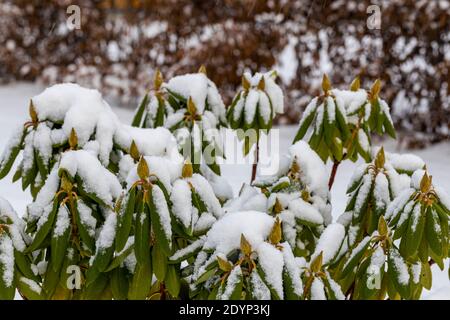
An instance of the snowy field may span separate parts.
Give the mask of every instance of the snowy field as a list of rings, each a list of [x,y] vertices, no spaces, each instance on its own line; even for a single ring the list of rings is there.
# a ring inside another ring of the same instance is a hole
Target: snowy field
[[[28,116],[28,104],[31,97],[41,92],[44,88],[36,84],[20,83],[12,85],[0,86],[0,153],[2,152],[12,130],[17,126],[22,124]],[[428,169],[433,176],[433,182],[441,186],[450,194],[450,142],[444,142],[423,150],[413,151],[426,162]],[[345,192],[347,184],[356,166],[355,164],[347,161],[339,167],[332,193],[333,216],[335,220],[343,211],[345,206]],[[227,163],[222,166],[223,175],[230,183],[236,196],[244,182],[249,182],[251,173],[251,157],[244,165],[239,151],[237,158],[229,161],[239,160],[240,164]],[[26,205],[31,202],[30,194],[22,192],[19,183],[11,184],[12,174],[11,174],[0,182],[0,195],[9,200],[18,213],[22,215],[25,211]],[[423,299],[450,299],[450,282],[448,276],[448,270],[440,271],[436,265],[433,265],[433,291],[424,291]],[[287,126],[279,128],[274,128],[274,138],[280,143],[268,153],[262,145],[262,162],[267,162],[269,158],[286,152],[291,143],[296,130],[296,126]],[[114,112],[118,115],[123,123],[130,123],[134,110],[113,107]],[[384,145],[388,151],[403,152],[396,149],[395,141],[386,141]]]

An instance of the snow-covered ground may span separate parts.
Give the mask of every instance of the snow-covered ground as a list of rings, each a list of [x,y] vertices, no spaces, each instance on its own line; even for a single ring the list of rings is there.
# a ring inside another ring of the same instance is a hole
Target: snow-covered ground
[[[26,83],[19,83],[11,85],[0,86],[0,153],[1,153],[11,132],[16,126],[21,125],[28,116],[28,109],[29,99],[43,90],[41,85]],[[450,142],[444,142],[422,150],[415,150],[414,153],[422,158],[426,163],[429,171],[433,176],[433,182],[443,187],[446,191],[450,193]],[[228,160],[222,167],[224,177],[226,177],[232,186],[236,195],[244,182],[249,182],[251,173],[251,157],[243,162],[241,149],[237,147],[237,156]],[[345,195],[346,186],[357,164],[347,161],[340,165],[332,191],[333,217],[337,218],[344,210],[346,200]],[[296,126],[286,126],[275,128],[272,135],[275,147],[268,153],[263,143],[261,147],[261,162],[268,162],[268,160],[286,152],[291,143],[296,131]],[[12,174],[0,181],[0,195],[8,199],[20,215],[25,211],[26,206],[32,199],[27,192],[23,192],[19,184],[11,184]],[[450,282],[448,276],[448,262],[445,270],[441,272],[435,264],[433,268],[433,290],[423,292],[424,299],[450,299]],[[133,114],[133,110],[112,107],[123,123],[130,123]],[[395,142],[391,140],[384,143],[385,147],[388,151],[405,152],[397,150]],[[234,141],[230,136],[226,141]]]

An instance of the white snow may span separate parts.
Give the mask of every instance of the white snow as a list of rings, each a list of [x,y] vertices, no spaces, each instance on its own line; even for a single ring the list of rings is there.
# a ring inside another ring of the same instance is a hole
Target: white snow
[[[229,300],[235,288],[241,280],[242,276],[242,271],[240,267],[241,266],[235,266],[231,271],[227,279],[226,285],[225,289],[222,294],[217,297],[221,300]]]
[[[10,237],[3,233],[0,237],[0,267],[3,272],[3,281],[6,287],[11,287],[14,279],[14,249],[12,241]]]
[[[78,215],[79,213],[81,223],[85,226],[90,236],[93,237],[95,236],[95,229],[97,221],[92,215],[92,211],[80,198],[77,203]]]
[[[207,239],[204,248],[207,249],[214,249],[219,253],[227,254],[234,249],[239,249],[241,236],[242,233],[254,249],[258,247],[269,235],[274,222],[274,218],[265,213],[254,211],[239,211],[241,212],[228,213],[216,223],[213,226],[207,234]]]
[[[213,190],[211,186],[207,180],[202,176],[198,174],[193,174],[189,181],[205,204],[209,212],[213,214],[217,218],[219,218],[223,215],[223,211],[219,201],[215,195]]]
[[[97,196],[107,204],[112,204],[113,199],[117,199],[121,195],[122,188],[116,176],[104,167],[102,165],[93,155],[86,151],[82,150],[78,150],[76,151],[69,151],[63,154],[61,158],[60,167],[66,170],[72,177],[79,176],[83,182],[83,187],[87,192],[96,194]]]
[[[250,280],[253,291],[252,292],[253,297],[258,300],[270,300],[271,296],[270,290],[262,280],[257,271],[258,270],[253,270],[250,276]]]
[[[319,278],[317,277],[315,277],[312,283],[311,288],[311,300],[327,300],[325,293],[325,289],[323,281]]]
[[[70,224],[70,221],[69,212],[66,206],[62,204],[59,208],[57,215],[56,220],[55,226],[53,230],[53,236],[55,237],[59,237],[63,235],[65,231],[69,228]]]
[[[258,255],[258,262],[260,266],[264,273],[266,282],[276,291],[281,300],[283,297],[283,282],[282,275],[284,263],[283,253],[272,245],[266,242],[262,242],[257,248],[256,251]]]
[[[0,123],[0,153],[5,149],[8,139],[12,132],[24,123],[28,117],[28,106],[30,98],[40,93],[43,89],[40,85],[25,83],[15,83],[8,85],[0,86],[0,97],[2,101]],[[450,143],[442,142],[421,150],[411,151],[416,155],[423,159],[429,171],[433,176],[433,184],[441,185],[443,190],[450,191],[450,170],[448,170],[448,160],[450,156]],[[339,167],[331,193],[332,194],[333,216],[335,220],[344,210],[346,203],[345,191],[349,180],[356,167],[364,162],[359,160],[355,163],[346,160]],[[228,162],[222,165],[222,174],[230,183],[235,195],[240,190],[242,183],[250,181],[251,165],[253,161],[253,153],[251,152],[246,162],[240,153],[237,153],[239,164]],[[21,217],[25,214],[27,204],[31,203],[32,199],[28,192],[23,192],[19,183],[11,184],[11,179],[16,169],[16,164],[8,176],[0,182],[0,194],[9,200]],[[261,151],[260,161],[268,164],[268,159],[284,154],[289,148],[299,126],[290,126],[274,127],[272,134],[279,138],[279,143],[267,153],[268,147],[263,144],[259,147]],[[450,295],[448,288],[448,264],[442,272],[436,265],[432,265],[433,279],[433,287],[431,291],[424,290],[422,295],[423,299],[448,299]],[[114,113],[116,113],[123,123],[130,123],[133,115],[133,110],[122,109],[113,107]],[[386,140],[382,142],[386,151],[404,153],[406,150],[399,149],[394,140]],[[328,178],[331,165],[329,162],[324,169],[324,176]],[[130,270],[134,270],[131,254],[127,260]],[[59,134],[52,129],[52,137]],[[386,152],[387,160],[390,154]],[[62,138],[61,131],[58,136]]]
[[[323,251],[323,265],[328,264],[337,254],[341,246],[343,240],[345,236],[345,229],[343,225],[338,223],[331,224],[324,230],[319,239],[314,253],[310,259],[313,260]]]
[[[314,225],[321,225],[324,221],[322,216],[316,208],[311,204],[306,202],[299,198],[294,200],[290,202],[288,207],[291,212],[293,212],[296,218],[310,223]]]
[[[20,281],[24,283],[33,291],[38,294],[40,294],[42,289],[41,288],[36,282],[30,279],[23,277],[22,278],[21,276]]]
[[[163,192],[159,186],[153,184],[152,191],[153,202],[156,208],[157,214],[159,215],[161,226],[162,224],[163,231],[170,244],[172,239],[172,234],[171,219],[166,199]]]
[[[101,251],[111,247],[114,241],[116,230],[117,216],[115,212],[111,211],[109,211],[108,215],[101,230],[97,240],[96,243],[97,253],[101,252]]]
[[[170,198],[173,205],[172,207],[172,211],[175,217],[177,217],[183,225],[184,227],[189,228],[192,221],[192,205],[191,192],[190,188],[188,184],[185,180],[181,179],[176,181],[173,185],[172,192]]]
[[[307,186],[309,191],[315,193],[325,199],[328,197],[328,171],[325,165],[318,155],[310,147],[305,141],[299,141],[293,145],[288,149],[292,159],[296,158],[296,161],[300,168],[301,174],[301,179]]]

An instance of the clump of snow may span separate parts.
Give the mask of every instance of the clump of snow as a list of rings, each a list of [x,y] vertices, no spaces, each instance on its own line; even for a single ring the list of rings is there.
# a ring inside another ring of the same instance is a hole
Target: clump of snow
[[[43,212],[45,207],[52,203],[54,196],[57,192],[59,188],[60,180],[58,173],[58,168],[55,166],[50,173],[44,185],[39,192],[37,196],[35,201],[28,206],[29,219],[34,220],[41,216]]]
[[[242,276],[242,271],[240,267],[241,266],[235,266],[230,273],[227,279],[226,286],[223,292],[224,293],[222,293],[218,295],[218,299],[223,300],[229,300],[235,288],[241,280]]]
[[[86,151],[82,150],[75,151],[68,151],[62,155],[60,165],[59,164],[60,169],[65,169],[72,177],[79,176],[83,182],[83,187],[87,192],[96,194],[97,196],[107,204],[112,204],[113,199],[117,199],[121,195],[122,188],[116,176],[104,167],[101,164],[96,158]]]
[[[70,224],[70,220],[69,213],[66,206],[62,204],[59,208],[57,215],[56,220],[55,226],[53,230],[53,236],[55,237],[59,237],[63,235],[65,231],[69,228]]]
[[[328,188],[328,171],[325,165],[316,152],[315,153],[305,141],[299,141],[292,145],[289,149],[292,161],[296,161],[300,169],[301,180],[307,185],[307,189],[312,193],[315,193],[323,198],[327,198],[329,193]]]
[[[389,252],[390,258],[393,262],[393,265],[395,269],[395,273],[398,275],[397,278],[400,284],[405,285],[409,284],[410,276],[407,265],[406,263],[401,256],[397,250],[391,249]]]
[[[411,173],[419,169],[424,169],[425,162],[419,157],[415,155],[411,154],[402,154],[390,153],[386,153],[386,157],[388,161],[394,168],[396,170],[400,172],[404,172]]]
[[[358,112],[359,109],[364,105],[367,100],[367,92],[362,89],[355,91],[348,90],[332,89],[331,92],[335,97],[337,104],[341,106],[346,109],[346,114],[351,115]]]
[[[332,261],[339,251],[340,248],[345,236],[345,229],[343,225],[338,223],[331,224],[324,230],[319,239],[314,253],[311,257],[311,260],[314,260],[322,251],[323,255],[323,264],[327,264]]]
[[[162,225],[164,233],[170,244],[172,238],[172,234],[171,219],[166,199],[163,192],[159,186],[153,185],[152,192],[153,202],[156,208],[156,211],[159,216],[161,225]]]
[[[220,253],[226,254],[235,249],[240,249],[240,244],[241,234],[243,234],[249,242],[253,248],[258,247],[269,235],[274,223],[274,218],[265,213],[254,211],[239,211],[241,212],[228,213],[221,219],[213,225],[211,229],[207,234],[207,239],[204,246],[204,249],[213,249]]]
[[[247,184],[245,184],[242,188],[238,197],[230,200],[226,204],[225,202],[224,208],[225,212],[249,211],[250,210],[264,212],[266,212],[267,208],[267,199],[258,189]]]
[[[179,219],[183,226],[187,228],[189,227],[192,221],[192,198],[191,190],[188,183],[184,180],[181,179],[174,182],[171,195],[172,211],[175,217]]]
[[[24,239],[25,235],[24,230],[25,228],[25,224],[23,220],[19,218],[19,217],[8,201],[0,196],[0,223],[8,225],[9,234],[16,250],[21,251],[25,249],[26,245]]]
[[[115,238],[116,230],[117,216],[115,212],[111,211],[109,211],[108,215],[100,232],[98,238],[96,242],[97,253],[108,248],[112,246],[113,243]]]
[[[327,300],[325,293],[325,288],[322,279],[315,277],[312,283],[311,288],[311,300]]]
[[[264,273],[265,279],[268,285],[272,287],[277,293],[281,300],[283,298],[284,293],[283,290],[283,282],[282,275],[284,266],[284,262],[283,253],[272,245],[266,242],[262,242],[256,249],[258,256],[258,262],[260,266]]]
[[[267,286],[263,281],[256,270],[253,270],[250,276],[250,281],[252,288],[252,295],[255,299],[260,300],[270,300],[271,296],[270,290]]]
[[[96,90],[87,89],[75,84],[67,83],[52,86],[33,98],[32,99],[39,121],[48,121],[62,125],[61,129],[52,129],[42,122],[29,139],[34,139],[34,146],[47,163],[51,155],[53,142],[59,143],[67,141],[73,128],[77,136],[79,148],[89,150],[96,155],[105,167],[109,164],[112,150],[116,144],[123,150],[128,150],[134,139],[140,153],[149,156],[157,155],[163,156],[173,152],[177,152],[176,141],[170,132],[166,128],[146,129],[140,129],[121,124],[118,118],[112,111],[110,107],[103,99],[100,93]],[[26,142],[25,148],[30,143]]]
[[[9,236],[5,234],[0,234],[0,267],[3,272],[3,281],[6,287],[11,287],[14,279],[14,249],[12,241]]]

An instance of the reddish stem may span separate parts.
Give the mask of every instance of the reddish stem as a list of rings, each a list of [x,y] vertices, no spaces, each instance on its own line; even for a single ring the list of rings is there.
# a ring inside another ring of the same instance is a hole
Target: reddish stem
[[[328,186],[330,191],[334,182],[338,167],[340,165],[340,161],[335,160],[333,164],[332,170],[331,173],[329,180]]]
[[[252,170],[251,183],[255,180],[257,171],[257,167],[259,160],[259,136],[257,139],[255,153],[255,160],[252,166]]]

